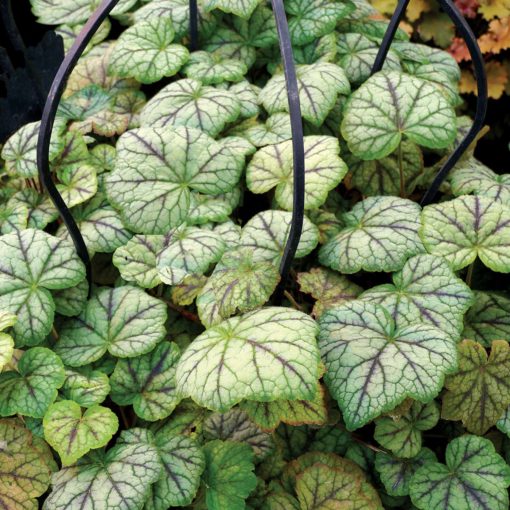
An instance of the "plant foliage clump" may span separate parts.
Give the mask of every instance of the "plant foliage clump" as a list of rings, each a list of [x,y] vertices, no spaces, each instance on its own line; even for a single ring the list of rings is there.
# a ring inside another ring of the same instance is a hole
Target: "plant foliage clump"
[[[370,70],[387,25],[366,1],[285,0],[303,117],[306,185],[303,229],[289,278],[281,282],[279,269],[291,225],[293,201],[293,150],[286,88],[273,13],[261,0],[199,0],[199,51],[188,50],[188,0],[121,0],[96,34],[70,77],[58,110],[49,153],[52,176],[79,227],[92,259],[93,279],[89,290],[83,265],[56,210],[37,180],[36,147],[40,123],[26,124],[7,140],[1,151],[0,240],[0,507],[8,509],[164,510],[174,507],[201,510],[296,510],[412,508],[442,510],[507,510],[510,474],[510,295],[500,291],[510,268],[510,175],[497,175],[474,158],[472,146],[441,187],[438,203],[421,207],[419,199],[472,121],[459,115],[459,66],[447,52],[414,43],[399,29],[384,69],[371,77]],[[68,49],[97,3],[86,0],[30,0],[39,22],[54,25]]]

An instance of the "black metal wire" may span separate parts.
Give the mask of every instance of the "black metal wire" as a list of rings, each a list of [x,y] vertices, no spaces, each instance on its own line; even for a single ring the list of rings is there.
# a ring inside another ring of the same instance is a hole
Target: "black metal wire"
[[[483,126],[488,102],[487,81],[483,57],[474,34],[469,25],[455,5],[451,0],[439,0],[439,4],[454,23],[458,31],[464,39],[468,48],[474,67],[477,84],[477,103],[474,121],[467,134],[455,148],[437,174],[421,200],[420,205],[425,206],[433,201],[441,184],[455,165],[472,143]],[[372,68],[372,74],[381,70],[399,24],[408,5],[410,0],[399,0],[397,7],[391,19]]]
[[[100,6],[93,14],[82,29],[58,70],[51,87],[43,111],[37,147],[37,161],[40,181],[46,189],[51,199],[58,211],[68,230],[76,249],[78,255],[85,265],[90,294],[92,276],[90,257],[86,245],[79,229],[67,206],[63,200],[52,179],[49,163],[49,148],[56,112],[67,81],[78,60],[98,28],[119,0],[103,0]]]
[[[487,108],[488,101],[487,80],[483,57],[476,38],[469,25],[455,5],[451,0],[439,0],[440,5],[452,20],[465,41],[472,59],[477,83],[477,102],[475,116],[472,126],[466,135],[456,147],[437,174],[421,200],[420,205],[425,206],[433,201],[438,191],[441,184],[469,146],[475,140],[476,136],[483,126]]]
[[[190,23],[189,27],[190,45],[190,50],[195,52],[198,48],[198,13],[197,0],[189,0],[189,7]]]
[[[382,69],[390,47],[392,43],[399,25],[410,1],[411,0],[399,0],[396,8],[391,18],[387,29],[384,35],[382,42],[371,70],[371,74],[378,72]]]
[[[304,216],[305,170],[303,130],[297,80],[287,20],[282,0],[271,0],[278,33],[280,50],[284,69],[291,125],[293,152],[293,205],[291,225],[280,266],[280,289],[282,289],[287,277],[298,246],[302,231]]]

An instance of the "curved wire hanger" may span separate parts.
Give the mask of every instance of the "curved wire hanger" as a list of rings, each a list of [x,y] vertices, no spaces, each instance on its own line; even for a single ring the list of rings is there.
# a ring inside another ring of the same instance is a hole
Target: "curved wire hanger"
[[[469,25],[452,0],[439,0],[439,4],[453,22],[465,41],[473,62],[478,92],[475,116],[473,123],[467,134],[454,149],[437,174],[422,198],[420,205],[425,206],[433,201],[441,184],[455,165],[472,143],[483,126],[488,102],[487,79],[483,57],[474,34]],[[372,74],[381,70],[398,27],[410,0],[400,0],[390,21],[372,68]]]
[[[52,179],[49,166],[49,148],[52,130],[59,102],[62,96],[67,80],[84,50],[101,24],[115,6],[119,0],[103,0],[81,31],[63,61],[54,79],[44,107],[37,147],[37,161],[40,179],[66,226],[76,248],[77,253],[85,265],[90,292],[92,277],[92,270],[90,258],[86,245],[79,229],[67,206],[58,191]],[[297,81],[287,20],[282,0],[271,0],[276,23],[287,89],[293,146],[293,175],[294,179],[292,219],[289,233],[280,265],[281,283],[286,280],[300,240],[304,218],[304,194],[305,188],[303,131]],[[197,0],[189,0],[190,21],[189,30],[191,51],[198,49],[198,15]]]

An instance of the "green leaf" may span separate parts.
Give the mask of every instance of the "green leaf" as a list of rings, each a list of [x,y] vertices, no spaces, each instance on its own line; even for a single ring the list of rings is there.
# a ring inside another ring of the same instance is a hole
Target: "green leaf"
[[[73,464],[92,449],[100,448],[108,443],[117,430],[119,425],[117,417],[110,409],[97,405],[89,408],[82,414],[80,405],[71,400],[64,400],[52,404],[48,409],[43,419],[44,435],[47,442],[58,452],[63,466],[67,466]]]
[[[260,92],[260,88],[246,80],[231,85],[228,90],[234,94],[239,100],[241,104],[241,110],[240,117],[245,118],[250,118],[258,115],[260,111],[258,100],[258,96]]]
[[[129,510],[142,508],[150,490],[150,486],[160,478],[162,469],[160,458],[156,447],[143,442],[131,444],[118,444],[105,453],[100,451],[92,452],[72,466],[62,469],[52,477],[52,490],[45,502],[45,510],[58,510],[80,508],[88,508],[101,509],[114,508],[120,510]]]
[[[98,185],[96,171],[93,166],[86,164],[83,165],[75,164],[61,169],[57,172],[60,182],[56,186],[66,205],[70,208],[89,200],[97,193]]]
[[[476,508],[482,510],[506,510],[509,504],[507,488],[510,484],[510,468],[496,452],[491,442],[487,439],[470,435],[465,435],[451,441],[446,448],[446,465],[435,462],[427,462],[413,475],[410,485],[410,495],[413,503],[419,510],[424,510],[433,508],[439,510]]]
[[[168,285],[178,285],[188,276],[204,274],[212,264],[218,261],[223,253],[225,246],[222,240],[214,231],[195,227],[182,226],[171,230],[167,235],[167,241],[165,247],[159,253],[157,257],[157,268],[159,278]]]
[[[0,442],[2,446],[0,450],[0,505],[7,510],[35,510],[39,507],[35,499],[45,493],[50,483],[50,469],[48,465],[35,444],[34,437],[23,425],[18,419],[1,419],[0,424]]]
[[[16,414],[37,418],[43,417],[48,407],[57,397],[57,389],[63,385],[65,376],[63,363],[57,355],[47,348],[35,347],[24,352],[18,362],[16,371],[8,370],[0,373],[0,416],[10,416]]]
[[[503,338],[510,338],[510,299],[497,293],[474,291],[475,298],[473,306],[469,309],[465,317],[465,325],[463,337],[475,340],[486,347],[490,347],[491,341]]]
[[[126,225],[135,232],[149,234],[164,234],[171,228],[180,226],[186,221],[189,210],[192,191],[213,195],[230,191],[237,184],[244,166],[245,151],[231,149],[226,143],[215,141],[207,135],[195,129],[180,128],[172,129],[160,128],[142,128],[130,131],[121,137],[117,145],[117,157],[115,170],[108,175],[106,183],[108,195],[112,205],[121,210],[121,215]]]
[[[214,9],[219,9],[225,12],[234,14],[235,15],[247,19],[251,16],[253,12],[261,0],[204,0],[203,4],[206,11],[210,11]]]
[[[472,263],[478,257],[488,267],[494,271],[501,272],[510,272],[510,256],[508,250],[510,243],[510,208],[500,204],[487,197],[479,196],[462,196],[449,201],[428,206],[423,209],[422,216],[423,226],[420,233],[425,247],[429,253],[444,257],[456,271]]]
[[[217,136],[228,123],[234,122],[239,116],[241,111],[241,104],[235,95],[229,91],[203,85],[198,81],[190,79],[182,79],[168,85],[161,90],[149,101],[140,114],[141,125],[154,127],[175,126],[183,126],[200,129],[211,136]]]
[[[77,24],[86,21],[97,7],[97,2],[94,0],[74,0],[70,2],[67,0],[30,0],[33,14],[38,17],[38,23],[49,25],[59,25],[64,23],[73,24]],[[112,15],[121,14],[129,10],[136,2],[136,0],[120,0],[111,12]]]
[[[339,94],[347,96],[350,92],[350,84],[342,68],[332,63],[321,62],[310,65],[296,65],[296,72],[298,84],[298,88],[302,117],[318,127],[323,123],[329,113],[333,108]],[[270,79],[260,93],[259,99],[270,115],[279,112],[289,112],[286,85],[284,74],[280,73]]]
[[[74,367],[81,366],[100,359],[107,351],[117,357],[135,357],[150,351],[165,337],[166,305],[161,301],[148,295],[140,288],[130,287],[106,288],[100,289],[88,302],[85,309],[78,318],[69,319],[63,326],[60,332],[60,338],[55,348],[67,365]]]
[[[334,62],[336,55],[336,34],[333,32],[323,36],[319,39],[308,44],[307,45],[293,48],[294,57],[296,64],[313,64],[319,62]]]
[[[470,194],[481,195],[490,198],[494,201],[510,207],[510,174],[503,174],[499,175],[494,172],[475,158],[471,157],[458,163],[450,173],[449,178],[452,187],[452,191],[455,196]]]
[[[254,423],[249,418],[246,412],[237,408],[229,410],[225,413],[213,413],[204,420],[203,429],[204,438],[208,441],[218,439],[225,441],[233,441],[248,444],[252,449],[256,460],[261,460],[271,454],[274,448],[274,444],[271,435],[263,431]]]
[[[449,420],[461,420],[468,431],[480,435],[485,434],[499,419],[510,404],[510,384],[508,380],[510,373],[510,346],[506,340],[496,340],[492,342],[490,356],[488,356],[483,346],[471,340],[464,340],[458,345],[459,357],[459,371],[446,379],[445,384],[446,392],[443,397],[442,418]]]
[[[456,117],[453,108],[437,88],[423,80],[394,71],[383,71],[371,77],[351,95],[345,108],[341,131],[348,144],[350,151],[362,159],[377,159],[390,155],[398,146],[404,136],[419,145],[434,149],[447,148],[453,141],[456,134]]]
[[[393,271],[401,269],[408,258],[414,255],[424,251],[418,232],[420,225],[420,209],[419,205],[409,200],[396,197],[370,197],[358,203],[348,212],[341,216],[345,227],[327,241],[321,248],[319,252],[319,260],[322,264],[346,274],[356,273],[361,270],[370,271]]]
[[[359,33],[365,36],[371,40],[380,43],[384,36],[388,28],[388,21],[379,19],[370,19],[370,15],[379,14],[370,5],[367,7],[367,2],[363,2],[361,9],[371,9],[363,15],[361,11],[357,17],[358,12],[353,13],[353,15],[346,19],[341,20],[337,25],[337,29],[342,33]],[[397,41],[407,41],[409,38],[408,34],[401,28],[397,28],[394,39]],[[359,12],[360,10],[360,3],[356,1],[356,4]]]
[[[319,355],[315,339],[317,328],[315,322],[305,314],[289,308],[268,307],[229,319],[209,329],[196,338],[183,354],[177,366],[177,388],[183,395],[192,397],[199,405],[221,412],[226,411],[243,399],[262,401],[272,401],[280,399],[313,399],[316,393],[319,374]]]
[[[8,138],[1,150],[1,158],[4,160],[7,173],[25,178],[37,178],[38,174],[36,153],[37,143],[41,122],[39,121],[24,125]],[[49,162],[53,161],[60,153],[64,147],[64,142],[61,136],[62,124],[57,121],[52,133],[49,149]]]
[[[39,344],[50,331],[53,323],[55,305],[50,290],[58,290],[74,286],[85,278],[85,269],[72,244],[38,230],[29,229],[22,231],[0,236],[0,252],[2,256],[0,263],[0,309],[17,314],[18,320],[11,331],[18,347]]]
[[[143,83],[154,83],[162,78],[175,75],[187,61],[189,57],[189,52],[185,47],[179,44],[171,44],[175,36],[172,20],[162,17],[155,17],[135,24],[124,31],[120,36],[116,43],[111,56],[109,71],[121,77],[132,77]]]
[[[154,442],[164,468],[161,476],[152,487],[151,496],[145,504],[146,510],[166,510],[170,507],[185,506],[191,503],[196,494],[199,487],[201,475],[205,467],[205,456],[198,444],[191,438],[180,435],[174,435],[164,432],[156,433]]]
[[[306,272],[298,273],[297,278],[302,293],[310,294],[316,301],[312,313],[315,318],[320,317],[324,311],[334,307],[348,300],[355,299],[362,291],[361,287],[350,281],[345,277],[322,267],[315,267]]]
[[[305,162],[305,191],[304,206],[305,210],[318,208],[326,201],[328,193],[339,184],[347,172],[347,167],[338,155],[340,150],[338,140],[332,137],[320,136],[304,136]],[[258,194],[264,193],[276,186],[275,197],[277,202],[283,209],[292,210],[293,204],[293,148],[292,141],[288,140],[275,145],[269,145],[258,150],[248,165],[246,171],[246,183],[251,192]]]
[[[175,286],[171,289],[172,301],[176,304],[182,306],[191,305],[206,283],[208,278],[203,275],[190,275],[184,279],[182,283]]]
[[[352,175],[351,185],[367,196],[382,195],[400,195],[401,190],[400,173],[400,168],[402,168],[404,191],[405,197],[413,192],[424,168],[423,156],[419,147],[411,141],[403,140],[397,151],[384,158],[376,160],[363,160],[351,155],[345,157]]]
[[[265,431],[273,431],[281,423],[285,423],[293,426],[297,426],[306,424],[311,425],[325,425],[328,417],[327,410],[325,404],[325,391],[320,385],[314,400],[279,400],[272,402],[258,402],[248,401],[242,402],[240,406],[247,414],[252,421]]]
[[[257,485],[257,479],[253,472],[254,467],[252,450],[249,445],[228,441],[215,440],[204,445],[203,449],[206,461],[206,467],[202,477],[205,485],[205,496],[208,510],[242,510],[246,508],[245,501],[248,496]]]
[[[437,458],[433,451],[427,448],[422,448],[418,454],[412,458],[408,459],[401,459],[393,457],[385,453],[380,452],[376,452],[375,468],[379,475],[387,493],[392,496],[407,496],[409,493],[409,485],[412,477],[417,470],[426,463],[436,462]]]
[[[264,124],[261,124],[258,120],[254,123],[250,120],[247,128],[239,133],[254,145],[257,147],[262,147],[269,145],[277,144],[286,140],[290,140],[292,136],[291,131],[290,116],[286,113],[276,113],[268,117]]]
[[[110,383],[107,375],[99,370],[94,370],[90,367],[86,367],[81,369],[66,369],[65,374],[65,382],[60,391],[66,399],[74,401],[82,407],[88,408],[103,402],[110,393]]]
[[[385,284],[374,287],[364,292],[360,298],[366,301],[380,304],[389,311],[398,327],[402,327],[419,323],[428,324],[438,327],[455,339],[459,338],[462,332],[464,315],[474,301],[474,296],[470,289],[462,280],[458,278],[444,259],[426,254],[414,256],[406,262],[401,271],[394,273],[393,278],[393,284]]]
[[[205,51],[196,51],[191,54],[189,59],[183,70],[183,72],[187,78],[199,81],[206,85],[216,85],[225,82],[239,82],[243,79],[248,70],[247,65],[242,61],[235,58],[228,58],[219,53],[212,53]]]
[[[348,429],[353,430],[362,426],[381,414],[392,409],[408,397],[425,403],[436,397],[443,385],[445,374],[454,372],[457,367],[457,356],[455,343],[448,334],[433,326],[418,324],[397,329],[393,320],[385,308],[379,305],[357,301],[351,301],[325,312],[319,320],[319,347],[327,370],[324,379],[332,395],[338,402]]]
[[[316,463],[306,469],[297,477],[296,490],[301,510],[317,510],[329,508],[339,508],[343,506],[371,510],[378,510],[382,508],[380,502],[372,500],[370,493],[365,493],[364,482],[363,478],[346,470],[327,466],[320,463]]]
[[[119,247],[128,242],[132,235],[125,227],[122,222],[119,214],[108,202],[102,193],[98,193],[94,198],[85,204],[75,207],[72,212],[78,227],[84,239],[90,254],[98,253],[111,253]],[[70,240],[69,232],[63,224],[57,232],[58,236]]]
[[[240,245],[252,249],[254,254],[254,261],[270,261],[278,265],[284,252],[285,245],[289,231],[292,217],[291,212],[272,210],[268,210],[257,214],[250,219],[244,226],[241,234]],[[318,230],[305,216],[304,221],[302,234],[296,251],[295,258],[299,259],[309,254],[316,246],[318,242]]]
[[[311,42],[320,37],[333,31],[335,28],[337,21],[351,13],[354,9],[354,5],[350,2],[341,3],[331,2],[324,0],[291,0],[285,3],[285,9],[289,17],[289,30],[292,44],[301,46]]]
[[[117,362],[116,367],[110,378],[112,400],[119,405],[124,406],[132,404],[136,414],[144,420],[153,421],[163,419],[170,415],[182,398],[176,388],[175,377],[176,364],[179,357],[179,349],[176,344],[168,342],[162,342],[153,350],[149,353],[135,358],[122,359]]]
[[[371,75],[371,70],[375,60],[378,50],[377,44],[361,34],[353,33],[338,34],[336,42],[337,56],[336,61],[344,70],[351,84],[360,84],[367,80]],[[401,68],[398,56],[394,51],[389,50],[383,68],[385,70],[391,70],[400,71]]]
[[[11,225],[11,230],[3,233],[10,233],[19,230],[23,230],[26,228],[43,229],[58,217],[58,212],[48,197],[38,193],[35,189],[29,188],[25,188],[12,195],[7,203],[7,207],[12,210],[12,215],[21,215],[22,219],[14,220],[11,215],[7,220]]]
[[[197,306],[201,322],[207,327],[218,323],[234,314],[238,311],[242,313],[255,309],[263,305],[268,301],[275,289],[280,279],[278,268],[270,261],[254,261],[255,253],[245,248],[225,253],[220,262],[198,295]]]
[[[2,332],[5,329],[12,327],[16,323],[17,319],[15,315],[8,312],[2,311],[0,309],[0,372],[11,361],[14,351],[14,341],[10,335]]]
[[[161,281],[158,274],[157,265],[157,254],[161,252],[165,245],[165,236],[161,235],[136,235],[123,246],[117,248],[113,255],[113,264],[119,271],[123,279],[127,281],[134,282],[139,286],[143,288],[152,288],[157,286]]]
[[[408,458],[416,456],[422,448],[422,432],[433,428],[438,422],[440,415],[437,405],[433,401],[423,405],[419,402],[414,402],[408,412],[397,418],[385,417],[378,418],[375,422],[376,423],[374,437],[383,447],[390,450],[396,456],[400,458]]]

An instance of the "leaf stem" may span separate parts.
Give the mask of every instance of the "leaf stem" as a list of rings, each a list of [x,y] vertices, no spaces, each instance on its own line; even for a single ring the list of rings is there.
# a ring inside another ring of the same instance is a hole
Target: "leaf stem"
[[[176,305],[172,302],[167,300],[162,297],[160,297],[156,296],[156,297],[167,304],[168,307],[177,312],[185,318],[191,321],[196,323],[201,324],[201,322],[198,316],[194,313],[188,310],[187,310],[183,307]]]
[[[55,328],[53,324],[52,328],[51,333],[54,339],[57,341],[59,340],[59,337],[58,333]]]
[[[287,290],[284,291],[284,296],[290,301],[294,308],[295,308],[300,311],[303,311],[303,307],[298,303],[297,302],[291,293]]]
[[[466,279],[465,281],[468,286],[471,287],[472,283],[473,271],[475,263],[476,260],[475,259],[468,267],[468,269],[466,275]]]
[[[129,429],[130,428],[129,421],[126,414],[124,409],[122,406],[118,406],[119,412],[121,416],[122,421],[125,428],[125,429]]]
[[[400,142],[398,147],[397,156],[399,169],[400,183],[400,196],[401,198],[405,198],[406,193],[405,192],[405,179],[403,165],[402,143],[403,142]]]

